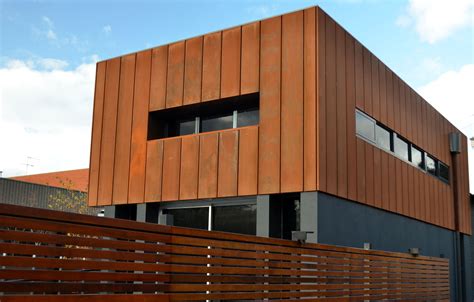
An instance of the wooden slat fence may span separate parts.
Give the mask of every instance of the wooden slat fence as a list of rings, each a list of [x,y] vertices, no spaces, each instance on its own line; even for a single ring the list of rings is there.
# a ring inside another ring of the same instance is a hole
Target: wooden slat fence
[[[312,301],[332,301],[427,300],[432,301],[449,300],[449,260],[422,256],[414,257],[408,254],[350,248],[317,244],[300,244],[293,241],[165,226],[154,224],[90,216],[39,209],[0,204],[0,301],[161,301],[250,300],[295,301],[301,299]]]

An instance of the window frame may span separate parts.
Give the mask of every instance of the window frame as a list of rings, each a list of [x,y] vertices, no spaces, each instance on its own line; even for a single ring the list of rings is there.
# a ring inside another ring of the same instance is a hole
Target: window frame
[[[229,114],[222,114],[210,115],[206,117],[202,118],[204,117],[201,115],[196,116],[196,118],[199,118],[199,132],[197,132],[197,134],[217,131],[221,131],[230,129],[234,129],[236,127],[234,127],[236,122],[235,118],[236,118],[235,110],[234,110]],[[203,128],[203,123],[207,120],[222,118],[228,118],[226,117],[231,117],[231,121],[230,122],[232,126],[228,128],[224,128],[215,130],[201,131]]]
[[[444,182],[448,184],[450,183],[450,171],[449,166],[444,163],[443,162],[438,160],[437,162],[438,164],[437,170],[438,178]],[[443,177],[440,172],[441,172],[441,166],[443,166],[446,168],[448,175],[447,173],[448,178]]]
[[[254,108],[249,108],[237,110],[234,110],[234,119],[235,117],[234,124],[234,128],[247,127],[259,125],[260,121],[260,111],[258,107],[252,107]],[[246,112],[250,112],[251,111],[256,111],[257,113],[257,124],[241,126],[239,124],[239,115]]]
[[[404,161],[407,162],[411,163],[411,144],[408,140],[401,136],[397,133],[394,133],[393,140],[393,151],[392,151],[395,156]],[[405,158],[397,153],[395,149],[396,143],[396,139],[397,139],[407,144],[407,158]]]
[[[375,140],[376,146],[377,146],[381,149],[386,151],[393,152],[394,146],[394,137],[395,133],[392,130],[377,122],[376,121],[375,130]],[[382,129],[388,132],[389,136],[389,147],[388,149],[382,146],[378,143],[377,135],[378,131],[377,130],[378,128]]]
[[[231,197],[221,198],[217,198],[202,200],[198,200],[174,201],[164,202],[160,203],[160,208],[158,212],[157,216],[158,222],[161,216],[167,215],[168,210],[186,209],[201,208],[208,208],[208,230],[211,231],[212,229],[212,217],[213,213],[212,208],[216,207],[237,206],[253,205],[257,205],[257,195],[249,195],[251,196]]]
[[[356,134],[359,137],[377,146],[376,135],[376,129],[377,121],[362,111],[356,108],[355,126]],[[372,122],[373,126],[373,139],[370,138],[365,136],[361,133],[358,132],[357,123],[357,117],[358,113],[362,118],[364,118],[369,121]]]
[[[413,144],[410,144],[410,163],[414,166],[423,171],[427,170],[426,169],[426,160],[425,155],[426,157],[426,152],[421,149]],[[423,166],[423,168],[419,167],[416,163],[413,162],[413,149],[417,150],[421,154],[421,158]]]
[[[438,160],[429,154],[425,152],[426,154],[425,153],[426,162],[425,169],[427,173],[428,174],[433,176],[439,178],[438,165]],[[434,173],[433,173],[428,170],[428,158],[434,161],[434,165],[435,169]]]

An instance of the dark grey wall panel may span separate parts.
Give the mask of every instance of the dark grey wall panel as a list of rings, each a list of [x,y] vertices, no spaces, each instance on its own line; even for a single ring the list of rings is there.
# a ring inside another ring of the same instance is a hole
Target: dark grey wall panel
[[[317,214],[318,226],[318,243],[357,247],[363,248],[364,241],[372,244],[372,249],[400,252],[407,252],[409,248],[414,247],[421,248],[421,255],[450,258],[451,301],[455,301],[455,289],[454,244],[455,233],[449,230],[403,216],[364,205],[319,192],[317,200],[318,206]]]
[[[462,234],[462,242],[464,246],[463,249],[464,255],[463,255],[465,263],[464,264],[464,269],[465,287],[466,291],[465,293],[466,297],[471,298],[465,300],[470,301],[474,300],[474,280],[473,276],[474,254],[473,256],[474,251],[472,248],[473,243],[472,236]]]

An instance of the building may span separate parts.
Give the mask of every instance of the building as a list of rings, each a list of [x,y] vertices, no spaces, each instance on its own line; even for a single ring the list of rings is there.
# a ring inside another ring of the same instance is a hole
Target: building
[[[88,182],[89,172],[87,168],[85,169],[79,169],[36,174],[25,175],[13,177],[10,177],[10,179],[17,180],[30,183],[62,188],[83,192],[87,192],[88,186]]]
[[[88,174],[88,169],[76,169],[78,170],[61,171],[4,178],[0,177],[0,203],[12,204],[40,208],[82,213],[82,214],[97,215],[103,209],[99,208],[91,208],[84,205],[84,201],[87,200]],[[82,201],[82,204],[77,202]]]
[[[369,244],[375,249],[406,252],[410,248],[420,248],[421,254],[450,258],[451,267],[452,300],[470,297],[470,268],[466,265],[471,229],[471,214],[468,189],[467,138],[374,55],[318,7],[306,9],[99,62],[97,68],[90,167],[89,206],[106,206],[106,215],[137,220],[290,239],[292,230],[309,231],[309,241],[359,247]]]

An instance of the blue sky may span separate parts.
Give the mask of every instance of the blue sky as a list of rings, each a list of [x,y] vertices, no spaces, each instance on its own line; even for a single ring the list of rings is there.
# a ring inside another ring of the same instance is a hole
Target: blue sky
[[[0,171],[4,171],[4,176],[26,174],[26,161],[31,164],[27,173],[34,173],[88,167],[95,68],[96,61],[155,46],[315,5],[319,5],[339,23],[470,137],[474,135],[474,31],[474,0],[443,1],[439,0],[407,0],[401,1],[359,0],[311,1],[118,1],[0,0],[0,141],[9,142],[7,147],[0,148]]]
[[[473,46],[472,27],[465,27],[457,30],[447,37],[433,44],[422,41],[413,26],[400,26],[398,21],[407,13],[407,1],[360,1],[354,0],[324,1],[112,1],[8,1],[2,0],[2,63],[11,58],[25,60],[33,57],[52,58],[67,61],[69,68],[74,68],[92,55],[104,59],[197,35],[318,4],[345,28],[411,85],[417,87],[433,79],[444,71],[456,69],[473,60]]]

